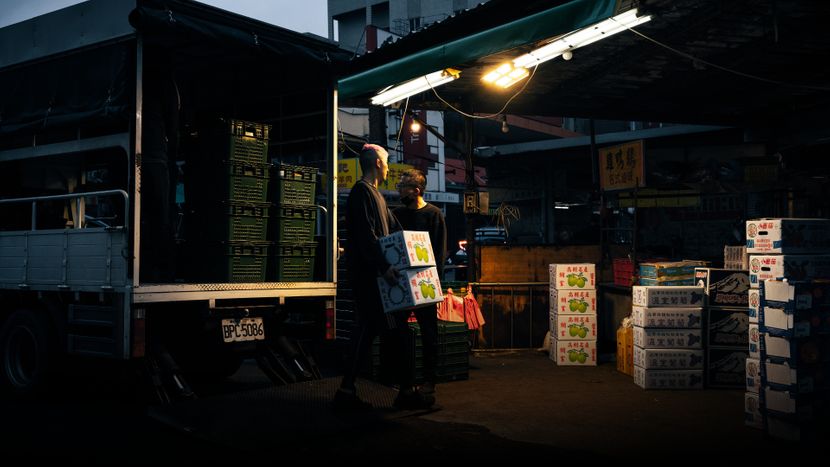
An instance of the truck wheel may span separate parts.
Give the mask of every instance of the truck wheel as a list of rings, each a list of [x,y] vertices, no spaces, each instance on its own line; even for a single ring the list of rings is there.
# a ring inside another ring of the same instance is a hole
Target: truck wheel
[[[19,395],[28,395],[44,391],[54,366],[54,351],[53,333],[48,320],[48,316],[44,313],[27,310],[17,310],[9,317],[0,333],[0,384]]]

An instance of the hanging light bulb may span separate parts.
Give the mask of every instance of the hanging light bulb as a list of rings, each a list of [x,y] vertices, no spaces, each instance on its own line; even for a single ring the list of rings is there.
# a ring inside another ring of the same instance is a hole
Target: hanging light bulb
[[[509,127],[507,123],[507,116],[503,114],[501,117],[502,123],[501,128],[501,132],[503,133],[507,133],[510,131]]]
[[[421,125],[417,120],[413,119],[412,120],[410,125],[410,129],[412,133],[416,133],[420,132],[421,128]]]

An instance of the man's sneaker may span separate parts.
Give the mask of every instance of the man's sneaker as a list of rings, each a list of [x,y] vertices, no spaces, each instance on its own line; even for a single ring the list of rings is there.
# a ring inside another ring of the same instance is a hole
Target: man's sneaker
[[[372,405],[370,403],[360,400],[356,393],[352,393],[339,389],[336,393],[332,401],[332,408],[337,411],[367,411],[372,409]]]
[[[435,403],[435,399],[433,396],[424,394],[416,391],[409,390],[407,391],[400,391],[393,404],[394,407],[401,410],[422,410],[431,408]]]

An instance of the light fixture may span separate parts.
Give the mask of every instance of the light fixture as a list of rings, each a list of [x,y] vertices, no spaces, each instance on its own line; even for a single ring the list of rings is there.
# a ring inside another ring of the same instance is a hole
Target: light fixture
[[[495,70],[485,75],[481,81],[506,88],[525,78],[529,75],[528,69],[561,55],[566,60],[570,60],[573,56],[572,51],[632,27],[642,24],[651,20],[651,16],[637,16],[637,9],[631,9],[621,14],[592,25],[564,35],[543,46],[515,59],[510,63],[502,64]]]
[[[416,120],[412,119],[412,121],[410,125],[410,130],[412,133],[416,133],[420,132],[421,128],[421,124]]]
[[[503,114],[501,117],[502,123],[501,128],[501,132],[503,133],[507,133],[510,131],[509,127],[507,123],[507,116]]]
[[[569,33],[539,48],[519,57],[513,61],[514,67],[531,67],[552,59],[564,54],[566,51],[571,52],[575,49],[588,45],[607,37],[652,20],[650,15],[637,16],[637,9],[632,9],[623,13],[590,26]]]
[[[507,88],[522,80],[529,75],[529,71],[525,68],[521,67],[515,67],[509,63],[504,63],[495,70],[485,75],[482,79],[484,82],[496,85],[503,88]]]
[[[387,106],[394,103],[411,96],[457,79],[460,75],[461,71],[451,68],[437,71],[403,83],[395,86],[391,86],[386,88],[371,99],[371,104],[378,105]]]

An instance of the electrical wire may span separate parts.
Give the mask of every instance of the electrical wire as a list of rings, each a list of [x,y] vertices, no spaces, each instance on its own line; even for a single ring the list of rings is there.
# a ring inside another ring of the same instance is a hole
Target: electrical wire
[[[358,156],[360,155],[359,153],[355,151],[346,143],[339,116],[337,117],[338,127],[338,131],[340,135],[342,145],[347,148],[347,149],[353,153]],[[353,136],[355,135],[351,135],[349,136]]]
[[[784,82],[742,72],[725,67],[694,56],[676,49],[629,27],[625,26],[628,30],[644,39],[649,41],[676,54],[688,59],[711,67],[722,71],[746,78],[777,85],[791,87],[813,90],[824,91],[830,91],[830,87],[807,85]],[[616,19],[611,18],[613,21],[618,22]]]
[[[534,76],[540,63],[536,63],[531,74],[520,89],[512,96],[507,101],[499,111],[493,114],[487,115],[474,115],[466,113],[458,109],[442,98],[431,84],[427,78],[426,81],[437,98],[451,109],[456,112],[466,117],[477,119],[490,119],[503,113],[509,104],[525,90]]]
[[[400,138],[404,124],[407,110],[408,109],[409,97],[406,98],[404,109],[401,117],[401,121],[399,131],[397,135],[395,146],[395,150],[398,151],[398,147],[400,142]]]

